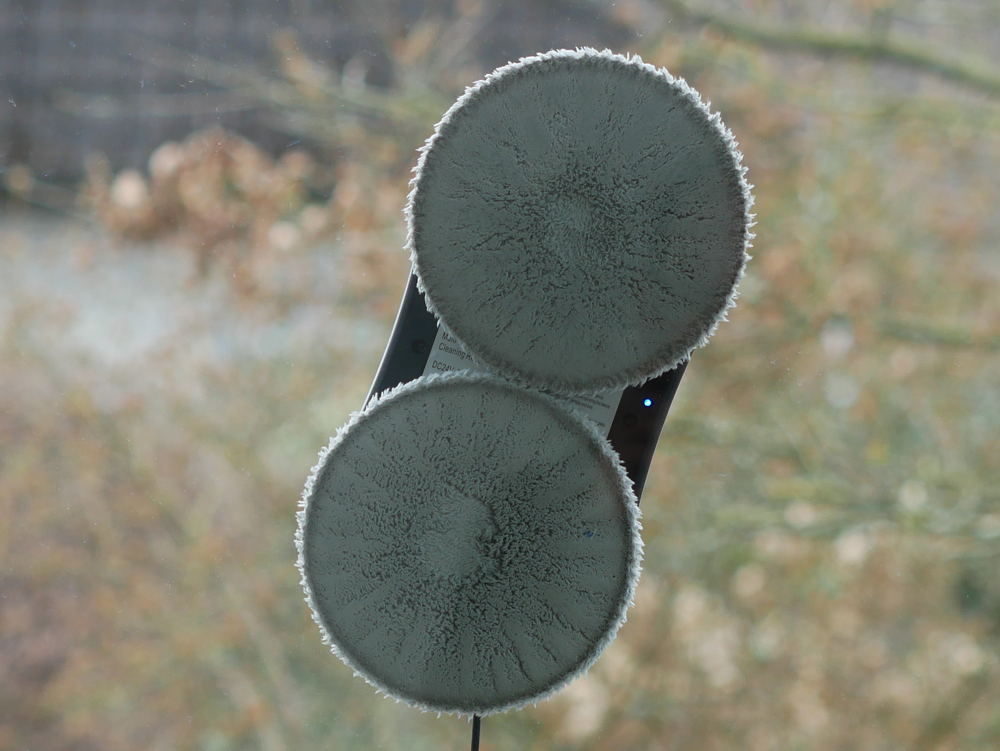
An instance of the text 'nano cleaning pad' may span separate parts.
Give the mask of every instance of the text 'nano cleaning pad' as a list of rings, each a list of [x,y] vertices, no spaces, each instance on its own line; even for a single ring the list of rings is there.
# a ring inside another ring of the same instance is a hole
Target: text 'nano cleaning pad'
[[[306,488],[298,538],[299,560],[308,601],[327,641],[347,664],[384,693],[426,710],[486,715],[539,701],[586,671],[613,639],[630,605],[639,573],[642,546],[637,503],[617,456],[594,428],[545,395],[521,389],[490,375],[458,373],[415,380],[373,401],[331,440]]]
[[[502,67],[467,91],[446,114],[422,150],[407,211],[410,249],[421,288],[443,325],[478,358],[508,378],[543,389],[580,392],[636,385],[675,366],[706,341],[731,304],[748,255],[752,199],[733,135],[684,81],[633,58],[586,49],[554,51]]]

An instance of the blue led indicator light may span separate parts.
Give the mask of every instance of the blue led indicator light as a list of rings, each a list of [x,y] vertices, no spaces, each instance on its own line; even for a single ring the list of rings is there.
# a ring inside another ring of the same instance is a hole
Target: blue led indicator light
[[[653,402],[650,398],[646,398],[645,400],[644,398],[643,405],[648,408],[652,406]]]

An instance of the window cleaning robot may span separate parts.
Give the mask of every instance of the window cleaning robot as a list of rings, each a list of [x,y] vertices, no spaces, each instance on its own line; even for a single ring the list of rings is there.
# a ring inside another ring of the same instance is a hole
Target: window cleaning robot
[[[382,693],[423,710],[473,717],[473,749],[478,748],[481,717],[541,702],[590,669],[624,622],[639,578],[642,548],[638,502],[662,425],[691,353],[705,344],[734,301],[752,237],[752,198],[736,143],[719,118],[685,82],[630,56],[580,49],[552,51],[502,67],[472,87],[451,107],[421,151],[406,212],[413,269],[393,332],[364,409],[354,414],[322,453],[302,496],[297,543],[303,587],[324,640],[345,663]]]

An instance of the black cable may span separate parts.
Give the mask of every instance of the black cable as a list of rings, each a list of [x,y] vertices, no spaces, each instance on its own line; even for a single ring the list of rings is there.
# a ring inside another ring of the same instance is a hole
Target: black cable
[[[473,719],[472,738],[471,751],[479,751],[481,724],[481,719],[478,715],[474,715]]]

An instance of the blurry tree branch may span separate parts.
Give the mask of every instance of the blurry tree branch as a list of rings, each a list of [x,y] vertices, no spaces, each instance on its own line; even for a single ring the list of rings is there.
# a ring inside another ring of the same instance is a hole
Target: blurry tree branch
[[[188,93],[144,94],[130,96],[98,95],[88,95],[62,88],[53,91],[53,104],[56,109],[78,116],[104,120],[114,120],[122,117],[196,115],[244,110],[259,106],[245,96],[224,92],[207,92],[201,95],[192,95]]]
[[[226,64],[146,39],[135,39],[129,51],[137,58],[189,76],[230,92],[231,96],[296,115],[290,121],[298,132],[332,142],[343,141],[352,119],[364,121],[368,125],[379,125],[398,135],[425,136],[446,106],[431,91],[409,92],[381,91],[368,87],[350,89],[341,85],[331,71],[308,60],[298,52],[293,37],[278,34],[276,46],[283,59],[284,78],[272,77],[249,68]]]
[[[681,0],[661,0],[681,23],[709,27],[729,37],[775,50],[801,52],[830,57],[839,57],[861,61],[891,63],[905,66],[919,72],[928,73],[992,97],[1000,98],[1000,71],[992,70],[970,61],[950,60],[939,57],[918,42],[889,39],[886,34],[866,36],[830,32],[811,28],[769,28],[732,17],[693,9]]]
[[[891,318],[886,318],[879,322],[878,329],[883,335],[893,339],[921,344],[930,344],[960,348],[975,348],[987,350],[1000,350],[1000,337],[978,337],[970,331],[962,329],[934,326],[924,323]]]

